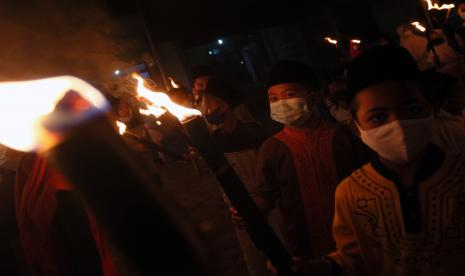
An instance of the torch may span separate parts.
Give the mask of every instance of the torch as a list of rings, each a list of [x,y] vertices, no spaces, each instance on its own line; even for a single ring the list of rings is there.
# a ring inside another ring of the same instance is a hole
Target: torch
[[[116,121],[116,126],[117,124],[119,134],[132,140],[152,150],[160,152],[177,160],[187,161],[185,157],[162,146],[147,139],[142,138],[128,131],[126,126],[123,122]]]
[[[97,90],[87,83],[74,77],[65,76],[32,81],[0,83],[0,143],[20,151],[36,151],[62,172],[69,181],[81,193],[98,220],[108,233],[109,237],[114,244],[141,275],[211,275],[207,262],[207,254],[191,228],[178,214],[171,200],[159,188],[159,183],[151,177],[108,122],[103,113],[108,107],[106,100]],[[183,265],[171,265],[178,262]]]
[[[292,259],[254,202],[252,198],[232,168],[229,164],[222,151],[210,134],[203,118],[198,110],[187,108],[173,103],[165,93],[151,91],[144,86],[143,80],[140,76],[134,75],[138,82],[138,86],[137,90],[139,98],[147,104],[147,109],[141,109],[140,112],[147,115],[161,116],[164,112],[168,111],[177,117],[182,124],[189,137],[191,145],[197,148],[203,158],[216,175],[217,180],[233,206],[243,218],[247,225],[247,230],[249,235],[257,248],[263,251],[280,274],[285,275],[292,275]]]
[[[429,43],[432,47],[431,48],[434,58],[436,64],[440,64],[439,56],[438,55],[433,44],[432,45],[431,35],[431,31],[433,28],[433,24],[432,19],[429,13],[429,11],[434,10],[447,10],[447,14],[445,20],[446,22],[450,14],[451,9],[452,9],[456,6],[453,4],[443,4],[440,6],[436,3],[432,4],[432,0],[422,0],[422,9],[424,12],[428,26],[429,30],[430,30],[427,34],[427,38]]]

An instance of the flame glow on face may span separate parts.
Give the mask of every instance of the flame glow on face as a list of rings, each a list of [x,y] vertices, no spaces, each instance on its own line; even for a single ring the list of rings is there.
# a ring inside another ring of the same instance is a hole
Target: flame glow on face
[[[418,30],[422,32],[425,32],[426,30],[427,29],[423,26],[417,21],[413,22],[410,24],[415,27]]]
[[[337,47],[338,41],[329,37],[325,37],[324,40],[331,44],[336,45]]]
[[[190,109],[172,102],[168,95],[162,92],[155,92],[145,87],[143,78],[138,75],[134,74],[133,76],[138,82],[137,88],[138,98],[142,100],[147,105],[147,109],[139,109],[140,113],[147,115],[152,115],[158,118],[164,114],[168,111],[175,116],[182,122],[189,118],[196,116],[201,116],[201,112],[195,109]]]
[[[434,3],[433,5],[432,0],[425,0],[425,1],[428,5],[428,10],[447,10],[453,9],[456,6],[453,4],[443,4],[440,6],[436,3]]]
[[[47,135],[51,128],[55,129],[75,123],[89,117],[90,113],[101,112],[108,107],[108,103],[99,91],[83,80],[70,76],[63,76],[29,81],[9,82],[0,83],[0,143],[8,147],[21,151],[31,151],[46,147],[52,146],[50,140],[52,135]],[[60,108],[56,107],[60,102]]]
[[[127,127],[125,124],[119,121],[116,121],[116,126],[117,124],[118,130],[120,135],[124,135],[126,131]]]

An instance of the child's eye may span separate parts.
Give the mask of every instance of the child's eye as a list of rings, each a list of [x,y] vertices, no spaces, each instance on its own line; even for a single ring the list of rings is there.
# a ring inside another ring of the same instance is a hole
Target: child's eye
[[[385,122],[387,119],[387,115],[383,114],[376,114],[372,116],[369,118],[369,122],[370,121],[374,123],[379,124]]]
[[[276,102],[278,100],[276,96],[269,96],[269,102],[272,103]]]
[[[286,98],[292,98],[296,97],[296,93],[293,91],[289,91],[287,92],[286,93]]]

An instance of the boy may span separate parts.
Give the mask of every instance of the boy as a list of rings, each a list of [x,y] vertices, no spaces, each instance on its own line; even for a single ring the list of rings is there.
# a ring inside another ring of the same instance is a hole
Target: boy
[[[347,76],[351,97],[352,112],[360,130],[362,141],[379,154],[377,158],[354,173],[340,184],[336,192],[336,206],[333,233],[338,250],[329,255],[328,268],[342,271],[343,275],[457,275],[463,274],[465,232],[465,158],[459,155],[445,154],[443,150],[432,144],[435,120],[432,107],[424,95],[425,82],[413,59],[405,49],[392,45],[376,47],[352,62],[347,71]]]
[[[220,81],[212,78],[208,83],[205,92],[205,96],[206,110],[204,114],[207,122],[216,127],[212,133],[213,137],[222,149],[228,161],[244,185],[249,190],[253,187],[256,165],[257,167],[257,152],[266,137],[260,125],[253,122],[244,122],[237,118],[234,112],[234,108],[240,104],[241,98]],[[264,255],[255,248],[246,231],[238,229],[236,231],[238,240],[243,252],[245,262],[250,276],[267,276],[269,274],[266,268],[266,259]],[[268,216],[271,225],[277,224],[278,214],[274,213]]]
[[[256,203],[265,213],[277,203],[283,215],[285,245],[296,260],[300,260],[329,253],[335,248],[330,232],[333,215],[334,192],[338,183],[365,162],[365,149],[347,127],[340,125],[327,123],[322,120],[316,109],[315,95],[318,88],[318,83],[311,69],[307,66],[297,62],[283,61],[276,64],[270,73],[268,92],[272,119],[284,125],[284,129],[266,141],[260,149],[255,187],[252,192]]]

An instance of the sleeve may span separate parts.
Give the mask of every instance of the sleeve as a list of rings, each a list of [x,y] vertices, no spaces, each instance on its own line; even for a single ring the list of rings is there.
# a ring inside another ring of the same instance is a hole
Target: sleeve
[[[354,227],[351,216],[352,210],[351,212],[350,196],[348,187],[349,185],[347,178],[338,187],[336,191],[335,202],[335,213],[332,230],[334,239],[338,250],[332,253],[328,257],[335,261],[341,268],[343,275],[366,275],[363,268],[363,263],[361,255],[361,250],[355,234]]]
[[[282,232],[288,249],[293,256],[305,257],[309,256],[310,252],[308,232],[300,191],[293,159],[289,150],[284,144],[275,138],[270,138],[261,147],[259,153],[255,185],[251,192],[256,203],[263,209],[262,205],[269,210],[278,205],[282,213],[284,222]]]
[[[278,169],[277,159],[283,159],[275,154],[281,152],[278,141],[274,138],[269,138],[260,148],[258,152],[258,158],[254,184],[251,188],[250,191],[254,200],[263,201],[263,204],[256,204],[263,209],[269,209],[263,206],[270,207],[275,205],[277,199],[279,198],[280,194],[278,175],[277,171]]]
[[[337,176],[338,181],[342,181],[349,176],[356,170],[368,162],[371,158],[372,153],[370,149],[357,137],[352,132],[348,126],[340,125],[337,129],[334,136],[333,143],[333,159],[335,163],[336,170]]]

